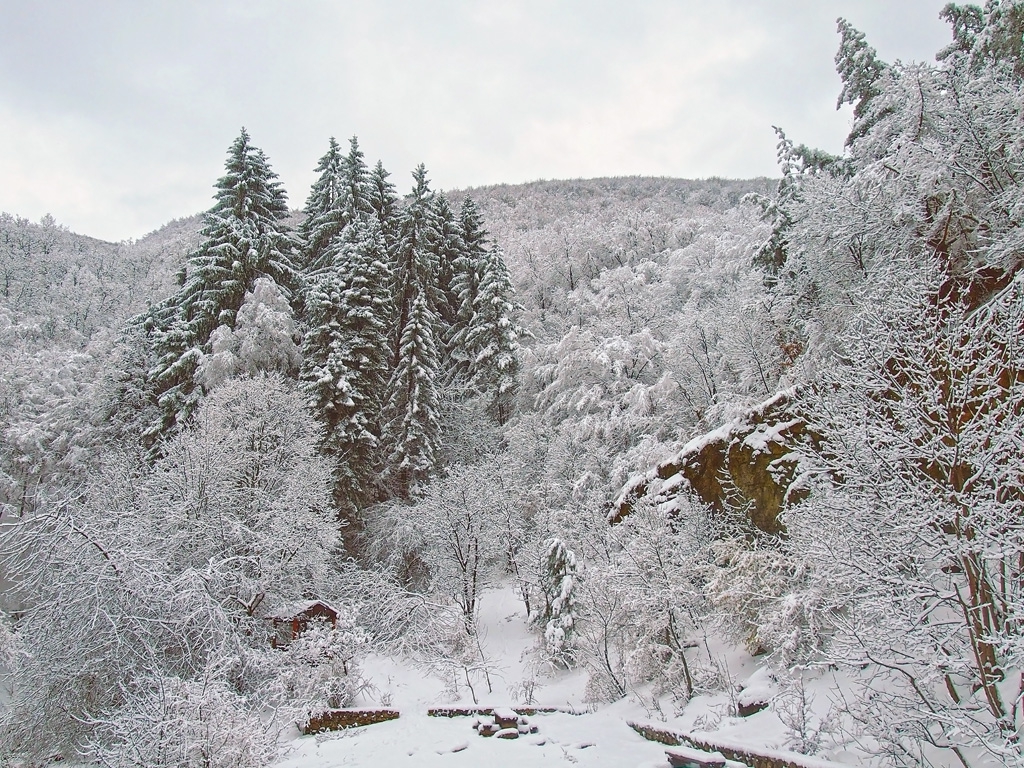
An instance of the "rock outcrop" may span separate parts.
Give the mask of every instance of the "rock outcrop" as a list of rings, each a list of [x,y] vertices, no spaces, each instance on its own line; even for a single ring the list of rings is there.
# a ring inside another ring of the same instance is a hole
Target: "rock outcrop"
[[[648,498],[658,503],[671,503],[680,493],[691,492],[716,512],[743,515],[756,530],[771,534],[784,533],[779,513],[789,504],[796,503],[806,496],[806,489],[800,484],[802,460],[800,445],[815,442],[803,419],[792,411],[792,390],[786,390],[747,411],[715,430],[691,440],[673,458],[627,484],[619,496],[609,516],[610,523],[617,523],[629,514],[639,499]]]

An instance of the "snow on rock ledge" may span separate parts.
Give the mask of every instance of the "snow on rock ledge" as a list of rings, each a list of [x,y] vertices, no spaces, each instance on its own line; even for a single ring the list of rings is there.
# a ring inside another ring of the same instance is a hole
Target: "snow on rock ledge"
[[[614,524],[629,515],[637,501],[646,497],[658,503],[672,503],[680,493],[689,491],[718,513],[727,510],[746,511],[753,526],[767,533],[780,533],[783,529],[779,517],[783,508],[804,498],[806,492],[801,483],[801,455],[796,446],[805,438],[811,438],[802,417],[792,412],[793,390],[784,390],[713,431],[690,440],[675,456],[644,475],[633,478],[622,490],[609,515],[609,521]]]

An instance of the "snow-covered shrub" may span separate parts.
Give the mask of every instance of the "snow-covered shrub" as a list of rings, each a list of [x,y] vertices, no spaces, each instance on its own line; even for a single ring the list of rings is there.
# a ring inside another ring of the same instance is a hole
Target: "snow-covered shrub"
[[[828,610],[832,607],[827,586],[814,581],[809,568],[796,554],[785,550],[776,542],[766,540],[753,545],[745,539],[729,538],[711,544],[717,563],[710,570],[705,592],[715,612],[715,623],[736,643],[744,646],[752,654],[771,652],[776,664],[786,668],[806,660],[820,648],[830,624]]]
[[[474,686],[481,683],[490,685],[488,678],[494,665],[484,654],[477,635],[467,633],[464,613],[460,606],[445,595],[410,590],[400,583],[395,572],[380,570],[352,570],[344,574],[345,591],[356,599],[358,625],[366,631],[369,646],[377,653],[388,653],[403,657],[427,672],[444,680],[453,696],[458,696],[460,686],[465,685],[476,701]]]
[[[829,707],[827,711],[821,712],[822,706],[816,706],[816,696],[809,688],[802,674],[799,670],[784,679],[783,690],[772,699],[772,708],[786,728],[785,747],[801,754],[814,755],[822,749],[828,736],[836,730],[837,723],[833,708]]]
[[[0,610],[0,668],[11,668],[23,650],[11,622],[4,612]]]
[[[386,563],[408,586],[433,594],[458,606],[463,615],[466,631],[472,634],[480,593],[499,579],[507,569],[514,568],[521,544],[525,522],[520,515],[514,492],[505,478],[498,461],[490,460],[476,464],[452,466],[447,475],[434,481],[416,504],[394,502],[375,508],[367,516],[366,540],[369,552],[386,558]]]
[[[315,714],[323,709],[349,706],[357,694],[366,687],[362,677],[359,662],[367,647],[367,634],[355,625],[353,613],[348,610],[340,610],[335,627],[325,621],[312,621],[300,635],[274,654],[277,667],[277,679],[283,702],[302,711]]]
[[[344,575],[349,594],[355,598],[358,626],[366,632],[370,644],[375,650],[409,657],[415,660],[426,660],[446,654],[454,644],[454,638],[465,634],[464,618],[460,609],[450,601],[426,593],[411,590],[401,583],[393,570],[351,570]]]
[[[151,477],[151,505],[162,510],[160,525],[165,535],[164,554],[173,570],[194,569],[202,574],[209,590],[227,609],[249,617],[258,616],[268,607],[305,599],[325,581],[339,530],[331,512],[331,474],[329,465],[317,452],[319,428],[307,411],[305,399],[280,374],[260,375],[250,379],[231,379],[213,391],[196,414],[195,426],[169,442]]]
[[[671,509],[640,502],[623,522],[612,527],[602,526],[592,537],[573,591],[576,603],[574,626],[579,660],[592,672],[591,696],[613,699],[624,695],[635,685],[654,681],[661,689],[675,691],[682,699],[689,699],[698,688],[714,685],[713,677],[701,668],[708,662],[699,658],[709,610],[703,589],[711,561],[710,545],[717,529],[704,506],[683,495]]]
[[[587,669],[589,676],[585,691],[586,700],[594,702],[615,701],[628,693],[628,683],[626,669],[628,612],[622,593],[608,571],[599,567],[588,567],[576,582],[575,588],[579,612],[574,623],[574,631],[577,648],[577,659]]]
[[[132,485],[141,478],[129,465],[115,461],[107,465],[93,484],[83,490],[83,499],[55,505],[4,527],[3,546],[17,584],[15,594],[27,608],[17,625],[17,636],[30,652],[16,659],[11,668],[12,697],[0,716],[0,752],[40,759],[48,754],[74,755],[89,732],[88,720],[101,712],[114,711],[124,702],[119,682],[132,679],[158,664],[155,658],[166,648],[166,662],[184,671],[193,659],[206,656],[190,647],[196,637],[216,645],[223,637],[217,617],[219,606],[210,606],[204,590],[196,591],[181,583],[174,590],[152,545],[154,524],[135,500]]]
[[[718,529],[704,505],[684,495],[670,508],[640,503],[622,524],[612,529],[621,548],[613,564],[613,576],[620,580],[624,603],[629,607],[626,642],[630,652],[627,666],[631,679],[638,681],[651,680],[666,690],[672,690],[685,699],[691,697],[700,683],[696,669],[699,651],[698,642],[704,635],[708,609],[703,589],[710,560],[710,546]]]
[[[148,676],[135,681],[125,692],[125,704],[109,717],[98,717],[93,721],[94,737],[89,750],[91,759],[105,768],[264,768],[276,757],[278,732],[273,724],[266,724],[245,698],[233,692],[219,679],[184,680],[167,676]]]
[[[170,441],[156,466],[139,466],[125,457],[115,457],[80,491],[4,527],[3,546],[16,584],[14,593],[26,608],[17,626],[17,637],[31,653],[17,655],[11,671],[13,696],[0,717],[0,751],[38,759],[57,752],[70,758],[91,742],[97,750],[121,748],[106,740],[131,731],[131,717],[176,723],[165,738],[196,742],[194,731],[207,725],[185,721],[212,712],[261,712],[280,671],[267,668],[260,658],[270,653],[261,611],[265,604],[294,602],[324,583],[338,533],[329,513],[329,471],[315,452],[317,431],[299,396],[281,378],[260,378],[225,382],[202,406],[193,427]],[[230,722],[216,739],[243,739],[217,749],[249,756],[252,736]],[[207,710],[199,694],[211,690],[213,710]],[[151,750],[176,748],[171,740],[159,748],[159,731]]]
[[[196,375],[207,390],[212,390],[230,378],[243,375],[252,375],[262,372],[279,372],[287,374],[298,370],[301,360],[300,348],[296,342],[298,329],[287,301],[278,285],[270,277],[261,277],[256,280],[252,290],[246,293],[244,300],[236,315],[234,328],[220,324],[210,335],[211,354],[204,356]]]

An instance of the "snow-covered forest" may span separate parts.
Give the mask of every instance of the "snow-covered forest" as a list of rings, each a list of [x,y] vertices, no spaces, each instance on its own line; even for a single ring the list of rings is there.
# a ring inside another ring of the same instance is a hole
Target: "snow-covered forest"
[[[331,708],[398,705],[396,677],[437,680],[436,704],[553,704],[644,719],[749,745],[860,765],[1024,765],[1024,2],[991,0],[984,7],[947,5],[951,41],[931,63],[882,62],[863,35],[841,19],[836,67],[854,118],[841,156],[806,147],[777,129],[781,180],[611,178],[437,191],[423,165],[401,178],[365,158],[357,139],[327,142],[301,209],[292,208],[270,162],[245,129],[231,142],[210,210],[130,242],[111,244],[3,213],[0,229],[0,766],[37,766],[60,760],[99,766],[306,766],[295,725]],[[317,602],[337,613],[292,635],[280,628]],[[497,648],[509,626],[514,618],[522,642],[514,655]]]

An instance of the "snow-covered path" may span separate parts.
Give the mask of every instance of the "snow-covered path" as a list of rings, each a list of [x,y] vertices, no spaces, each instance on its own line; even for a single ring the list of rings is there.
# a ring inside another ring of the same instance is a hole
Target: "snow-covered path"
[[[645,740],[625,724],[637,712],[627,702],[580,715],[560,713],[537,715],[530,718],[540,732],[513,740],[480,737],[472,728],[472,717],[441,718],[427,717],[427,708],[449,705],[475,706],[469,689],[462,683],[454,696],[451,686],[406,662],[385,657],[369,657],[363,668],[373,687],[360,706],[386,705],[402,712],[399,720],[313,737],[295,737],[277,768],[313,768],[397,766],[424,766],[506,768],[563,765],[626,768],[650,768],[667,765],[663,747]],[[581,671],[553,675],[539,674],[531,668],[529,651],[538,639],[527,627],[525,608],[510,586],[484,593],[479,619],[482,646],[487,657],[494,662],[491,674],[492,692],[481,678],[476,680],[473,688],[480,706],[514,706],[522,702],[524,681],[535,680],[533,706],[568,707],[586,711],[582,696],[587,676]]]
[[[490,663],[489,675],[492,691],[481,673],[474,673],[472,693],[461,674],[447,682],[404,660],[372,655],[363,661],[363,672],[373,687],[356,705],[394,707],[403,712],[425,712],[428,708],[455,705],[464,707],[481,706],[514,706],[518,704],[585,710],[584,693],[587,677],[583,670],[561,671],[534,668],[532,651],[539,637],[529,629],[524,605],[510,585],[487,591],[482,596],[478,621],[482,650]],[[524,694],[524,683],[531,686],[531,696]]]

